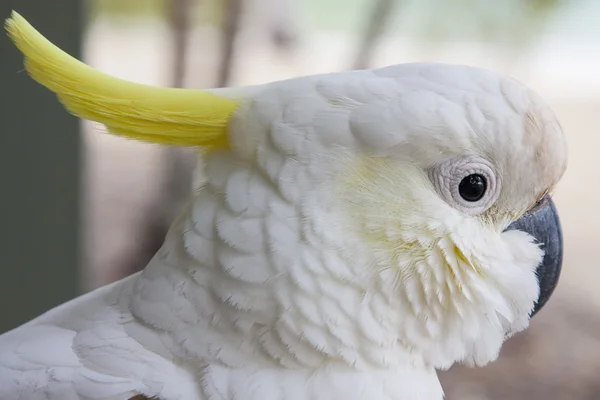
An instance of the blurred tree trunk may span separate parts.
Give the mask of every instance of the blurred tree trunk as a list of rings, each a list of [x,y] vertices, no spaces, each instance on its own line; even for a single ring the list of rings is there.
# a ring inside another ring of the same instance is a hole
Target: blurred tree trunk
[[[240,31],[242,7],[242,0],[223,0],[223,5],[224,9],[222,27],[222,50],[217,81],[217,87],[226,87],[230,81],[233,64],[235,49],[235,44],[238,32]]]
[[[0,247],[0,334],[75,296],[79,290],[80,262],[79,238],[80,170],[80,121],[68,114],[50,91],[33,81],[23,70],[23,56],[5,35],[0,36],[0,94],[3,98],[0,114],[2,125],[0,136],[0,169],[2,176],[2,194],[0,201],[2,217]],[[12,0],[1,2],[0,9],[2,18],[8,17],[12,9],[16,10],[31,22],[44,35],[74,57],[80,58],[83,21],[83,3],[79,0],[64,0],[56,3],[43,0]]]
[[[369,68],[373,53],[379,40],[384,33],[395,6],[396,0],[375,0],[368,21],[367,19],[366,27],[361,39],[356,57],[353,63],[353,69],[364,69]]]
[[[173,36],[173,58],[172,81],[172,86],[182,88],[185,84],[187,52],[187,44],[189,36],[190,26],[189,18],[192,7],[192,0],[169,0],[169,20]]]

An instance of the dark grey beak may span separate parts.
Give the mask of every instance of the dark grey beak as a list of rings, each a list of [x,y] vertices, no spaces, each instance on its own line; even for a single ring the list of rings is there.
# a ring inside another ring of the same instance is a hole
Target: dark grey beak
[[[530,315],[531,318],[542,308],[549,299],[558,283],[561,270],[563,255],[563,239],[560,221],[556,208],[550,196],[546,196],[518,220],[511,224],[506,230],[520,230],[532,235],[541,246],[545,253],[543,260],[537,268],[537,275],[539,284],[540,292],[539,296]]]

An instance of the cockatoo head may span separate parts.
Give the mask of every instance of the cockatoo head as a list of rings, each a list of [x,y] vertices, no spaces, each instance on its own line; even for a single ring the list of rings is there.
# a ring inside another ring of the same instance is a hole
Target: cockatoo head
[[[536,94],[517,81],[486,70],[463,66],[416,62],[369,71],[358,71],[302,78],[255,88],[252,101],[238,112],[230,129],[235,149],[242,158],[255,159],[287,199],[302,210],[306,240],[335,251],[351,271],[338,272],[340,281],[359,286],[373,303],[388,303],[386,320],[400,331],[398,338],[409,350],[423,353],[425,361],[443,369],[458,360],[482,365],[496,358],[504,338],[527,327],[529,318],[546,302],[557,281],[562,258],[562,240],[558,216],[549,195],[566,169],[566,145],[564,135],[552,112]]]
[[[562,238],[557,214],[549,195],[566,169],[566,146],[563,132],[551,111],[536,94],[517,81],[486,70],[463,66],[428,63],[405,64],[369,71],[357,71],[306,77],[246,88],[207,91],[154,88],[111,78],[82,64],[59,51],[16,14],[8,25],[9,33],[27,57],[27,69],[34,78],[57,93],[71,113],[105,124],[110,132],[152,142],[207,147],[209,181],[226,164],[242,170],[239,186],[224,185],[229,204],[241,198],[257,207],[242,207],[235,212],[251,214],[272,197],[265,226],[271,260],[279,276],[289,276],[288,284],[274,295],[281,300],[282,320],[294,312],[296,335],[323,353],[331,351],[354,364],[391,365],[402,359],[443,369],[459,361],[483,365],[496,357],[505,338],[527,327],[530,316],[546,302],[556,285],[562,261]]]

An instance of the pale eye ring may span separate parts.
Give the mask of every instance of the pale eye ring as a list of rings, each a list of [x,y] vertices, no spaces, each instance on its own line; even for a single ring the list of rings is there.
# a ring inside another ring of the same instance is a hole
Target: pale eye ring
[[[450,205],[469,215],[477,215],[487,210],[497,200],[500,190],[500,181],[491,162],[482,157],[470,155],[449,159],[429,169],[429,176],[438,194]]]

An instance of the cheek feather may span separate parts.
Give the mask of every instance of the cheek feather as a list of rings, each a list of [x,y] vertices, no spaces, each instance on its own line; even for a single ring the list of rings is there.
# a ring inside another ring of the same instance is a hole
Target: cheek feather
[[[479,364],[484,364],[495,359],[507,333],[520,331],[528,325],[528,313],[537,297],[537,285],[534,271],[539,259],[539,249],[526,237],[507,237],[497,226],[499,215],[491,217],[487,213],[479,217],[467,216],[454,209],[438,196],[424,172],[414,165],[397,163],[392,160],[367,158],[354,160],[342,168],[343,183],[337,188],[334,203],[339,216],[336,222],[345,238],[341,246],[361,248],[372,260],[368,267],[376,289],[390,305],[390,311],[399,315],[396,331],[403,346],[424,352],[428,361],[439,367],[449,366],[457,360]]]
[[[444,233],[461,220],[432,190],[426,175],[417,167],[409,165],[398,166],[385,159],[363,159],[354,169],[349,167],[340,198],[351,214],[353,222],[349,230],[357,234],[370,248],[378,259],[379,271],[383,279],[391,283],[395,291],[405,294],[405,299],[415,314],[420,314],[430,308],[440,316],[448,305],[448,300],[460,295],[469,300],[474,300],[469,285],[469,275],[483,276],[483,271]],[[438,210],[437,215],[434,211],[432,219],[432,210]]]

